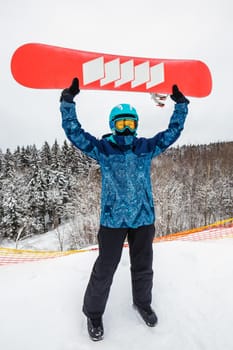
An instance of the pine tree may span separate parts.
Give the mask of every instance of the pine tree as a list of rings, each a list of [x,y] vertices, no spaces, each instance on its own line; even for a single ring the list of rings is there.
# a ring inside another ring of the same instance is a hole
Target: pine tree
[[[46,176],[42,169],[36,166],[33,169],[33,174],[31,179],[28,185],[28,204],[27,209],[28,215],[31,219],[31,225],[33,233],[42,233],[46,232],[47,216],[47,185]]]
[[[51,148],[51,169],[60,169],[61,165],[61,154],[60,147],[56,139],[55,141]]]
[[[3,159],[2,162],[3,171],[3,175],[5,178],[9,178],[14,176],[14,159],[12,154],[10,150],[11,149],[7,149]]]
[[[20,230],[24,225],[22,213],[22,208],[20,207],[19,198],[17,195],[16,186],[14,182],[15,181],[9,181],[7,187],[5,187],[5,194],[2,199],[2,227],[3,237],[8,237],[14,239],[16,239],[18,235]]]
[[[41,166],[46,168],[50,166],[51,164],[51,150],[49,145],[48,142],[45,142],[41,149],[40,153],[39,151],[41,162]]]

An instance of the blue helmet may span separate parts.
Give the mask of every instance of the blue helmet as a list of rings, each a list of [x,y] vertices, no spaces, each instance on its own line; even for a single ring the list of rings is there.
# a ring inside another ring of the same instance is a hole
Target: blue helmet
[[[138,116],[137,112],[135,108],[129,104],[119,104],[112,109],[109,116],[109,125],[111,130],[115,130],[115,121],[121,119],[132,119],[136,121],[138,125]]]

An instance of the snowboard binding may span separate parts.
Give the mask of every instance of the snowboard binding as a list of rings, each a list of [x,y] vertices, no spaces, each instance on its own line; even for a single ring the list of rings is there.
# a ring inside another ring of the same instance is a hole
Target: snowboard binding
[[[156,106],[160,107],[164,107],[165,105],[166,100],[168,96],[169,95],[164,95],[157,93],[152,93],[150,94],[152,99],[156,104]]]

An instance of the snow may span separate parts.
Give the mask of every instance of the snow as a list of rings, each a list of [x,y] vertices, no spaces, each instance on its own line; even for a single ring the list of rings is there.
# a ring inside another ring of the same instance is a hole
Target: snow
[[[217,240],[195,242],[191,241],[177,241],[154,243],[154,273],[153,306],[158,316],[159,322],[155,328],[150,328],[145,325],[132,307],[129,265],[128,248],[124,248],[121,261],[115,275],[109,299],[104,317],[105,337],[103,341],[95,343],[89,339],[86,329],[86,320],[81,310],[83,296],[89,277],[91,269],[98,252],[90,251],[44,261],[11,265],[0,267],[0,278],[1,282],[0,293],[0,335],[0,349],[5,350],[87,350],[92,349],[115,350],[138,350],[144,348],[148,350],[223,350],[233,350],[232,326],[233,322],[233,256],[232,252],[233,244],[233,239],[221,239]]]
[[[19,240],[15,242],[14,240],[6,238],[1,241],[1,247],[8,248],[13,248],[27,250],[51,251],[57,251],[61,250],[61,244],[64,251],[70,250],[70,241],[72,232],[75,228],[75,222],[72,226],[71,221],[66,224],[60,225],[57,229],[49,231],[43,234],[33,235],[31,237],[27,237]],[[81,247],[77,247],[78,250]]]

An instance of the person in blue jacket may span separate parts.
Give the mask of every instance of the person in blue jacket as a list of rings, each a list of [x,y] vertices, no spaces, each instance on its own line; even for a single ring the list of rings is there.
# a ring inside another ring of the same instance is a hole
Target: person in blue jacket
[[[123,245],[127,238],[129,247],[133,305],[148,326],[155,326],[157,322],[157,317],[151,306],[152,298],[153,274],[152,264],[153,258],[153,249],[152,245],[155,233],[154,223],[155,216],[150,175],[151,160],[163,152],[178,139],[183,129],[188,110],[189,101],[180,91],[177,85],[173,85],[171,97],[176,103],[167,129],[150,138],[137,137],[136,132],[138,127],[139,119],[136,109],[131,105],[122,103],[114,107],[110,112],[109,125],[112,133],[99,140],[84,130],[77,118],[75,107],[74,98],[80,91],[78,78],[74,78],[70,87],[62,91],[60,108],[62,116],[62,126],[68,138],[72,144],[99,163],[101,170],[102,182],[100,226],[98,234],[99,255],[93,267],[89,282],[84,296],[83,311],[87,318],[87,325],[89,334],[92,340],[99,340],[103,338],[104,331],[102,317],[104,313],[114,275],[121,257]]]

